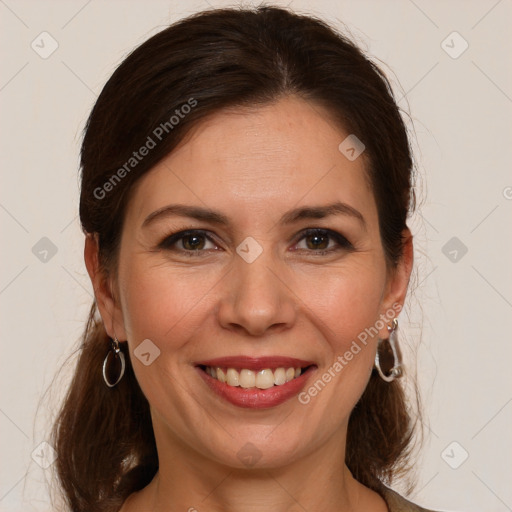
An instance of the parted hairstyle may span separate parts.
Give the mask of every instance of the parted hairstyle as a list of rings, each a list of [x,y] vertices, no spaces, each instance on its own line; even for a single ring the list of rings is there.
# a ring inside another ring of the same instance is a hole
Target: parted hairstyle
[[[386,76],[353,42],[321,20],[277,7],[263,6],[258,8],[218,9],[198,13],[174,23],[150,38],[125,58],[103,88],[87,120],[81,151],[81,189],[79,211],[83,233],[98,236],[100,267],[106,278],[115,275],[125,211],[137,181],[173,150],[195,125],[225,108],[257,108],[291,95],[325,108],[342,132],[354,134],[364,143],[365,172],[376,201],[381,239],[388,269],[393,272],[403,253],[405,221],[415,205],[412,156],[406,128]],[[159,465],[149,405],[136,380],[125,343],[120,343],[126,358],[126,374],[115,388],[107,388],[102,377],[102,364],[111,344],[94,302],[86,325],[73,378],[51,434],[58,455],[56,469],[61,494],[72,512],[118,511],[128,496],[146,486],[153,479]],[[347,436],[346,463],[355,478],[375,491],[407,467],[414,429],[402,382],[385,383],[374,370],[363,394],[350,416]]]

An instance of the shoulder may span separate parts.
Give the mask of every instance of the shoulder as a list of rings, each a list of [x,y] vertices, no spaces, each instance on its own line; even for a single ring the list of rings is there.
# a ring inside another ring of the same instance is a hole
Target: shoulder
[[[382,486],[382,488],[378,491],[381,495],[385,501],[387,505],[390,512],[435,512],[428,509],[426,509],[409,501],[388,487]]]

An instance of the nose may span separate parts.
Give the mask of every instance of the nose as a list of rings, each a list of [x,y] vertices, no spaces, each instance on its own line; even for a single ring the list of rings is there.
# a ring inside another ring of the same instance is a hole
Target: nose
[[[286,280],[283,271],[279,272],[271,260],[262,254],[256,261],[249,263],[237,256],[232,270],[226,275],[223,285],[223,293],[217,310],[218,320],[223,328],[252,336],[261,336],[270,332],[279,332],[289,329],[295,322],[298,309],[296,299]]]

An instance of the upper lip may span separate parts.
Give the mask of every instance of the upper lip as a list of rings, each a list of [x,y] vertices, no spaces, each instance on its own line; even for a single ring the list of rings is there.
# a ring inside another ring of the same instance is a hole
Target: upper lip
[[[291,357],[279,356],[272,356],[252,357],[240,355],[238,356],[229,356],[206,360],[195,363],[198,366],[206,366],[226,368],[237,368],[253,370],[284,368],[297,368],[299,367],[304,368],[315,364],[314,362]]]

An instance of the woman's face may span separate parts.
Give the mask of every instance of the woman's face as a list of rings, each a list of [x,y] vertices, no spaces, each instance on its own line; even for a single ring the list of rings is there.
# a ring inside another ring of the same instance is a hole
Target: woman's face
[[[377,336],[364,330],[376,326],[383,338],[393,315],[388,312],[403,302],[410,269],[387,275],[375,201],[365,175],[364,155],[352,160],[338,149],[348,135],[332,122],[324,109],[295,98],[287,98],[252,111],[221,112],[196,127],[186,141],[139,181],[127,208],[121,243],[116,284],[119,300],[113,317],[103,305],[102,314],[107,328],[112,324],[119,339],[127,340],[136,377],[150,405],[159,450],[179,450],[233,467],[277,467],[328,447],[330,455],[344,458],[344,442],[349,415],[365,388],[374,362]],[[208,366],[223,369],[212,376]],[[301,376],[295,378],[293,368],[301,367]]]

